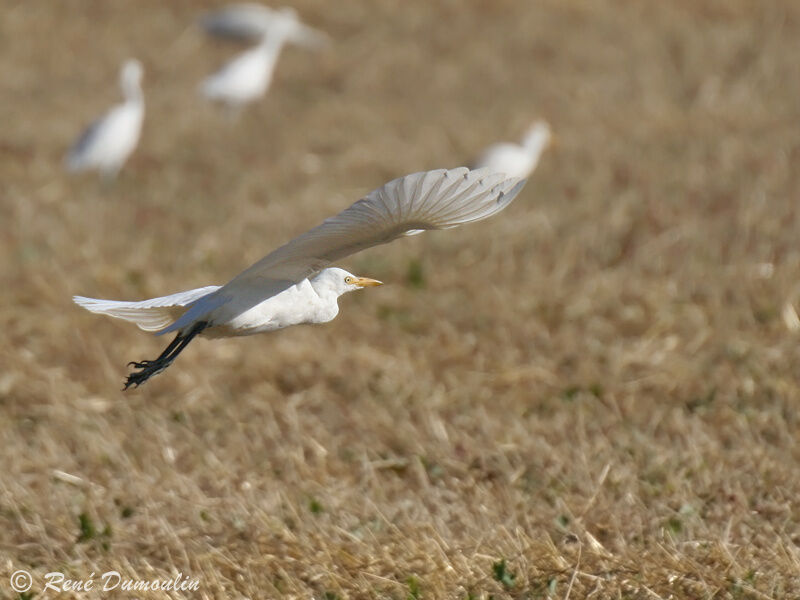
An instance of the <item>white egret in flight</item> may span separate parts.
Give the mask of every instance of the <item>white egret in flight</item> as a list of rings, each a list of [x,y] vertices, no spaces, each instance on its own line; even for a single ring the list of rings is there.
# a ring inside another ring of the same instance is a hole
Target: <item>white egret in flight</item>
[[[208,34],[220,37],[245,40],[258,40],[268,33],[276,20],[288,17],[293,18],[295,25],[289,33],[289,41],[306,46],[322,46],[327,43],[327,35],[301,23],[293,9],[285,8],[276,10],[256,3],[243,3],[229,6],[207,14],[200,19],[200,24]]]
[[[299,21],[294,10],[287,8],[271,11],[271,18],[264,22],[259,44],[235,57],[218,71],[203,81],[200,87],[201,93],[210,100],[222,102],[232,109],[239,110],[244,105],[265,95],[270,85],[278,58],[285,43],[289,42],[309,47],[321,46],[325,38],[317,32]]]
[[[488,168],[498,172],[504,173],[512,177],[527,178],[536,167],[543,152],[551,142],[551,133],[549,125],[544,121],[538,121],[531,126],[522,139],[520,144],[510,143],[500,143],[489,146],[473,164],[473,168]]]
[[[89,169],[98,170],[105,178],[110,179],[116,175],[136,147],[140,136],[144,113],[144,102],[141,84],[143,69],[140,61],[131,59],[125,62],[120,73],[120,84],[126,101],[115,106],[102,117],[93,122],[78,139],[70,150],[66,158],[66,166],[71,171],[79,171]]]
[[[209,338],[248,335],[275,330],[302,323],[325,323],[338,315],[338,297],[345,293],[382,284],[376,280],[357,276],[338,268],[327,268],[331,263],[364,249],[427,230],[451,228],[486,218],[506,208],[526,182],[485,169],[472,171],[462,168],[415,173],[392,181],[375,190],[340,213],[275,250],[239,274],[223,286],[210,286],[138,302],[113,301],[76,296],[72,299],[87,310],[134,322],[143,330],[164,333],[177,332],[176,337],[157,359],[131,363],[137,369],[127,377],[125,388],[138,385],[167,368],[198,333]]]

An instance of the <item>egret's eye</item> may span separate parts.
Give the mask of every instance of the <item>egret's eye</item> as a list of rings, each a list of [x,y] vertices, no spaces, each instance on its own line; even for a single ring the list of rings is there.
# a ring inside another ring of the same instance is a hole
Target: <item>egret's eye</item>
[[[353,277],[347,276],[344,281],[345,281],[346,284],[352,284],[354,281]]]

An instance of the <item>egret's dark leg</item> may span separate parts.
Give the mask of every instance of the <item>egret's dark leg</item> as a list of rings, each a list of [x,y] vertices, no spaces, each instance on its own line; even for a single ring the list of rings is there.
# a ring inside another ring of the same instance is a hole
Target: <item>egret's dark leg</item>
[[[206,328],[207,322],[201,322],[196,324],[188,333],[184,334],[179,333],[160,355],[155,360],[145,360],[138,362],[127,363],[140,370],[130,374],[127,378],[123,389],[126,390],[132,385],[137,387],[153,376],[161,372],[169,366],[186,346],[192,341],[192,339]]]
[[[158,358],[152,361],[148,360],[144,360],[140,362],[129,362],[128,365],[133,365],[139,368],[152,364],[156,363],[165,359],[181,342],[185,338],[179,333],[173,340],[165,349]]]

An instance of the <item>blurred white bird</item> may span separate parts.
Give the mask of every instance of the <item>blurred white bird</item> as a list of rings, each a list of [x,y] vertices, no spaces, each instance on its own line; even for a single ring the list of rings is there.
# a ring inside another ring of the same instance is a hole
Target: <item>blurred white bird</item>
[[[81,135],[70,150],[66,158],[66,166],[71,171],[78,171],[90,169],[98,170],[105,178],[110,179],[114,177],[135,149],[139,140],[144,114],[144,102],[141,84],[143,69],[140,61],[131,59],[125,62],[120,73],[120,84],[125,100],[122,104],[116,105],[102,117],[94,121]]]
[[[327,35],[301,23],[292,8],[274,9],[255,3],[244,3],[229,6],[217,11],[207,14],[200,19],[200,24],[208,34],[220,37],[244,40],[258,40],[268,33],[276,20],[284,19],[288,17],[294,20],[295,25],[289,33],[289,41],[308,47],[319,47],[327,44]]]
[[[221,102],[238,111],[245,104],[263,96],[269,88],[278,58],[285,43],[289,42],[308,47],[318,46],[324,42],[324,36],[300,22],[294,10],[288,8],[270,11],[270,18],[261,23],[262,29],[260,43],[236,57],[203,82],[200,89],[202,94],[209,99]]]
[[[473,164],[473,168],[488,168],[498,172],[505,173],[511,177],[526,178],[531,174],[536,167],[543,152],[551,142],[551,131],[549,125],[544,121],[536,121],[526,133],[519,144],[509,143],[498,143],[487,148]]]
[[[178,334],[157,359],[131,363],[137,369],[127,377],[125,388],[138,385],[167,368],[191,340],[199,334],[212,338],[255,334],[303,323],[325,323],[338,315],[338,296],[365,287],[381,285],[379,281],[354,275],[338,268],[326,268],[329,264],[364,249],[427,230],[450,228],[489,217],[506,207],[525,185],[524,181],[485,169],[474,171],[462,168],[416,173],[391,181],[340,213],[275,250],[242,272],[224,286],[210,286],[139,302],[112,301],[75,296],[73,300],[87,310],[134,322],[142,329],[162,334],[174,331]]]

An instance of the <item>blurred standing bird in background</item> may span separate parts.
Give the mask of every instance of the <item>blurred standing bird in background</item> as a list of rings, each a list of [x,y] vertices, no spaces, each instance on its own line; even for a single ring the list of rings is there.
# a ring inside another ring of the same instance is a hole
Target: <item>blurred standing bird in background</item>
[[[138,60],[132,59],[125,62],[120,73],[120,84],[125,101],[115,106],[104,115],[93,122],[82,134],[71,148],[66,158],[66,167],[72,172],[93,169],[99,171],[105,179],[113,179],[137,146],[140,136],[144,113],[144,101],[141,86],[143,71],[142,64]]]
[[[264,8],[269,16],[253,21],[242,18],[232,18],[231,13],[224,11],[206,17],[205,24],[207,31],[217,33],[221,31],[239,31],[258,32],[260,36],[259,44],[236,57],[201,83],[200,92],[210,100],[222,102],[236,113],[245,105],[265,95],[270,86],[277,61],[283,47],[287,42],[310,48],[320,47],[326,43],[326,36],[300,22],[295,11],[289,7],[274,11],[257,5],[243,5],[251,9],[255,7]],[[249,29],[242,25],[248,23],[253,27]],[[231,23],[237,23],[240,29],[235,28]],[[208,23],[218,23],[215,27]],[[226,10],[233,11],[235,7]]]
[[[495,171],[504,173],[512,177],[525,178],[529,176],[536,167],[543,152],[551,142],[551,131],[547,122],[540,120],[533,124],[526,133],[519,144],[511,143],[499,143],[488,147],[473,164],[473,168],[489,168]]]

